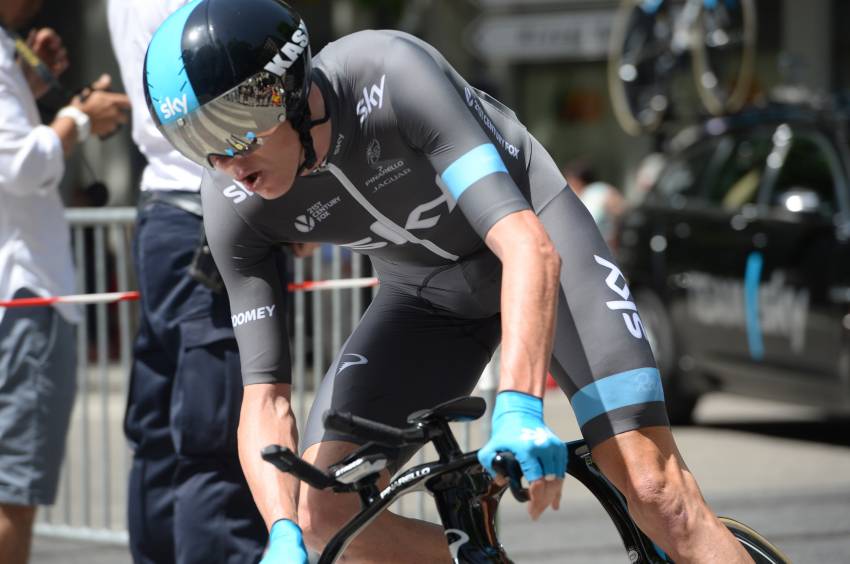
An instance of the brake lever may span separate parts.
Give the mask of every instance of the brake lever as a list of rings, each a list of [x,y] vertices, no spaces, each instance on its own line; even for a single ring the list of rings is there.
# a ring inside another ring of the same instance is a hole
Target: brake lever
[[[278,445],[270,445],[262,448],[261,455],[264,460],[272,464],[282,472],[290,473],[302,481],[317,489],[323,490],[344,485],[328,475],[318,468],[306,462],[299,457],[292,450],[287,447],[282,447]]]
[[[493,460],[492,465],[497,474],[508,479],[510,489],[515,499],[519,502],[523,503],[529,501],[530,497],[528,490],[522,486],[522,469],[514,454],[508,451],[505,451],[497,453]]]

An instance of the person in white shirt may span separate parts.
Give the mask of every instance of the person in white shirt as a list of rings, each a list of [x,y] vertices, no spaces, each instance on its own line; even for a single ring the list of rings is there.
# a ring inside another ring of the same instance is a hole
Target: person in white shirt
[[[241,368],[227,300],[208,251],[205,255],[200,198],[201,168],[178,153],[158,132],[146,108],[143,87],[143,64],[147,46],[155,30],[172,13],[190,0],[109,0],[108,19],[113,48],[133,107],[132,136],[148,163],[143,173],[134,245],[134,260],[141,293],[140,324],[134,347],[134,356],[124,428],[134,454],[128,482],[128,527],[130,548],[135,564],[155,564],[227,562],[239,563],[258,562],[269,535],[242,473],[236,447],[236,433],[242,396]]]
[[[69,294],[75,291],[68,230],[58,189],[64,170],[64,161],[78,144],[91,134],[107,135],[125,122],[129,102],[123,94],[106,92],[110,78],[104,74],[91,88],[85,100],[75,96],[50,125],[42,125],[35,100],[50,89],[21,58],[16,50],[14,30],[23,26],[40,9],[40,0],[5,0],[0,3],[0,299]],[[0,563],[19,564],[27,561],[36,506],[53,504],[76,385],[74,326],[80,314],[70,305],[56,307],[0,310],[0,500]],[[48,28],[32,32],[27,43],[55,76],[60,74],[68,67],[68,55],[58,35]]]

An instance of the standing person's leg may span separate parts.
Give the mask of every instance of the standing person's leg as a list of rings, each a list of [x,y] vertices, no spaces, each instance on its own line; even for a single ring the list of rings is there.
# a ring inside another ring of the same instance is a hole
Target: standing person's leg
[[[37,508],[32,505],[20,505],[4,503],[0,503],[0,561],[9,564],[26,564],[29,558],[32,536],[32,530]]]
[[[678,451],[668,424],[659,374],[627,285],[589,214],[572,191],[566,189],[538,214],[562,257],[561,291],[552,366],[553,375],[569,397],[584,436],[591,447],[594,461],[625,496],[632,516],[641,528],[678,562],[747,562],[750,558],[712,513]]]
[[[236,449],[236,430],[242,390],[240,365],[226,296],[210,290],[189,275],[189,265],[201,239],[201,218],[166,204],[151,204],[141,213],[137,249],[138,276],[142,295],[143,322],[136,345],[136,353],[127,418],[128,437],[136,444],[130,494],[131,549],[137,562],[241,562],[259,561],[268,535],[240,469]]]
[[[131,371],[124,425],[125,434],[134,452],[128,479],[128,527],[130,551],[136,564],[171,564],[175,562],[173,533],[174,505],[173,481],[177,462],[170,431],[170,410],[173,375],[176,369],[176,354],[174,350],[174,336],[167,331],[169,321],[163,311],[173,299],[169,283],[179,281],[180,273],[170,271],[175,268],[185,268],[185,253],[171,254],[179,242],[173,247],[160,237],[157,215],[165,206],[158,205],[139,208],[133,251],[135,267],[141,295],[140,306],[140,325],[134,345],[133,365]]]
[[[4,438],[0,443],[0,563],[22,564],[28,561],[36,505],[51,505],[55,500],[68,426],[76,391],[76,345],[74,328],[53,308],[7,310],[0,325],[0,432]],[[32,292],[17,292],[16,297],[33,297]]]
[[[434,312],[424,300],[408,296],[384,283],[364,317],[331,366],[322,383],[302,434],[301,445],[306,460],[325,468],[359,446],[354,438],[325,430],[321,419],[327,409],[346,411],[394,426],[405,426],[407,416],[415,410],[429,408],[448,400],[471,393],[498,342],[500,331],[499,315],[477,320],[454,319]],[[354,540],[345,552],[346,558],[356,562],[452,562],[442,527],[384,512]],[[299,520],[307,544],[313,551],[320,551],[332,536],[361,506],[357,495],[319,491],[302,484],[299,506]],[[387,450],[394,460],[391,471],[395,471],[413,455],[415,450],[406,449],[402,452]]]
[[[175,477],[175,535],[177,562],[181,564],[214,562],[238,564],[258,562],[262,556],[268,534],[248,488],[237,457],[236,439],[242,395],[242,383],[240,363],[226,296],[214,293],[199,284],[192,292],[196,295],[205,293],[211,302],[204,315],[180,321],[181,343],[172,397],[171,422],[172,436],[177,453],[178,465]]]

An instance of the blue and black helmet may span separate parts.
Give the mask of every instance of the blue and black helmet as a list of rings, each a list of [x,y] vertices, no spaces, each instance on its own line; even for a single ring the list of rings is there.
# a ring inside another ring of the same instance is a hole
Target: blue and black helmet
[[[298,130],[309,117],[307,102],[311,81],[311,55],[308,34],[304,20],[282,0],[194,0],[172,14],[155,33],[148,47],[144,67],[144,89],[148,108],[157,127],[175,148],[192,161],[208,167],[210,155],[234,156],[248,152],[257,145],[257,133],[269,130],[284,121],[291,120]]]

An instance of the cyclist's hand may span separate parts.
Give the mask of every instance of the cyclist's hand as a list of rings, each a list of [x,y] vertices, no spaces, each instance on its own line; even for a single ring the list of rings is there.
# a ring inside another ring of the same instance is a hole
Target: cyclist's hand
[[[303,541],[301,529],[293,521],[286,519],[280,519],[274,523],[270,531],[267,550],[260,564],[307,564],[309,559]]]
[[[502,391],[497,397],[493,414],[491,439],[478,453],[479,461],[491,475],[496,476],[491,464],[497,452],[504,451],[512,452],[520,464],[524,475],[530,484],[529,493],[531,498],[528,509],[530,516],[536,520],[548,506],[559,509],[562,485],[566,469],[566,446],[545,424],[543,418],[543,404],[540,398],[514,391]]]

